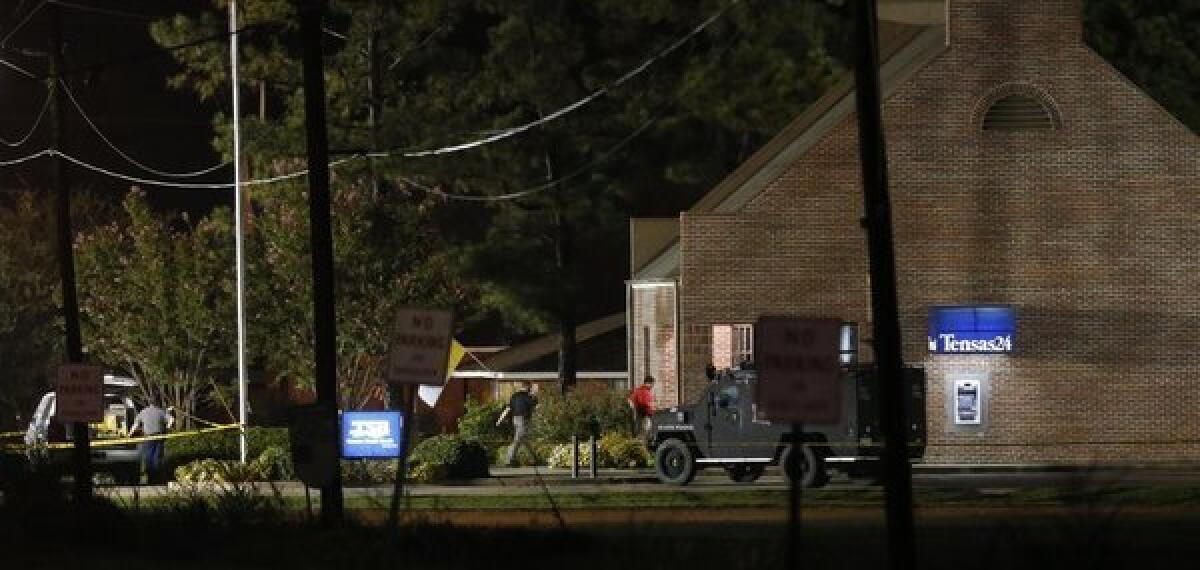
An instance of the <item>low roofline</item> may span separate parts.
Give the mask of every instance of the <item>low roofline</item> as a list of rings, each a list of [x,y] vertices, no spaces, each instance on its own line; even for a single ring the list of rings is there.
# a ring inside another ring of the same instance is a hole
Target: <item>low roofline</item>
[[[481,357],[481,363],[488,371],[497,372],[507,372],[513,368],[540,358],[557,350],[559,342],[559,334],[553,333],[544,335],[527,342],[516,345],[506,350],[489,355]],[[581,343],[624,326],[626,322],[625,312],[621,312],[585,323],[576,327],[576,335],[577,343]]]
[[[539,372],[523,371],[505,372],[485,370],[463,370],[452,373],[450,377],[467,380],[472,379],[483,379],[501,381],[518,381],[525,380],[539,382],[549,382],[558,380],[558,374],[554,372]],[[579,371],[576,375],[577,379],[586,380],[598,379],[605,380],[615,379],[620,380],[627,379],[628,374],[624,371]]]
[[[105,374],[103,378],[103,386],[138,387],[138,382],[134,379],[130,377],[110,374]]]

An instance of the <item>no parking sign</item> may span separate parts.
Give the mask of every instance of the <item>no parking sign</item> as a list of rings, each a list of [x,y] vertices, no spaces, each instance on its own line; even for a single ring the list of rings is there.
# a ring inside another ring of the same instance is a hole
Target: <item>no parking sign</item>
[[[755,326],[755,365],[758,375],[757,399],[759,408],[767,418],[773,421],[821,424],[832,424],[840,421],[841,403],[839,380],[840,376],[840,355],[839,338],[841,321],[837,319],[781,317],[761,317]]]

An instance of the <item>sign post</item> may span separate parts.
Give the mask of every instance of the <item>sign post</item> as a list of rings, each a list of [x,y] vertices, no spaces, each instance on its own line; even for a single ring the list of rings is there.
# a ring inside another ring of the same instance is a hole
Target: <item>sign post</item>
[[[103,367],[79,364],[65,364],[58,367],[55,391],[55,419],[62,423],[89,423],[103,421]]]
[[[401,389],[402,413],[406,421],[402,428],[403,438],[389,516],[389,526],[393,528],[398,524],[399,501],[403,493],[403,482],[407,475],[407,455],[411,440],[416,395],[420,385],[430,385],[443,386],[446,381],[446,369],[452,343],[453,315],[450,311],[418,308],[402,308],[397,315],[387,362],[386,380],[392,387]]]
[[[321,402],[309,405],[292,408],[289,429],[289,437],[294,466],[297,476],[309,487],[325,488],[338,481],[339,466],[338,419],[337,412]],[[322,511],[327,507],[323,502]]]
[[[758,405],[766,417],[774,421],[827,424],[839,422],[841,413],[840,370],[840,351],[839,340],[841,321],[837,319],[811,319],[769,316],[760,318],[755,326],[755,365],[758,372]]]
[[[397,459],[403,454],[403,440],[401,436],[404,426],[404,418],[402,413],[397,411],[344,411],[341,416],[341,458],[346,459]]]
[[[769,420],[792,423],[792,452],[786,453],[787,461],[782,467],[790,476],[789,513],[788,568],[800,568],[801,523],[800,510],[802,483],[798,481],[802,466],[794,463],[804,461],[800,451],[803,445],[803,423],[831,424],[840,421],[840,320],[767,316],[760,318],[755,326],[754,352],[758,374],[757,404]]]
[[[387,363],[387,383],[395,385],[445,385],[446,366],[452,339],[453,316],[451,311],[412,308],[400,309],[396,320]]]

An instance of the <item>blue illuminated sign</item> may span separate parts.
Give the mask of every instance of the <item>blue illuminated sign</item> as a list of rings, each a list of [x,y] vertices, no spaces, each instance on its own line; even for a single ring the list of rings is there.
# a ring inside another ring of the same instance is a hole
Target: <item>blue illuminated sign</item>
[[[401,411],[377,411],[375,412],[342,412],[341,417],[341,441],[342,457],[347,459],[362,458],[399,458],[402,450],[402,437],[403,417]]]
[[[946,354],[971,354],[1012,353],[1016,326],[1016,316],[1014,307],[1007,305],[979,305],[977,306],[946,306],[932,307],[929,312],[928,346],[931,353]]]

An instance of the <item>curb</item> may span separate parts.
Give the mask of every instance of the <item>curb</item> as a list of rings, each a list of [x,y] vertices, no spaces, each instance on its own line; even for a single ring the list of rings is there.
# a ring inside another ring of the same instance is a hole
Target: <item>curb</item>
[[[1023,473],[1105,473],[1139,471],[1193,471],[1200,472],[1200,463],[1111,463],[1109,464],[916,464],[912,465],[914,474],[1000,474]]]

